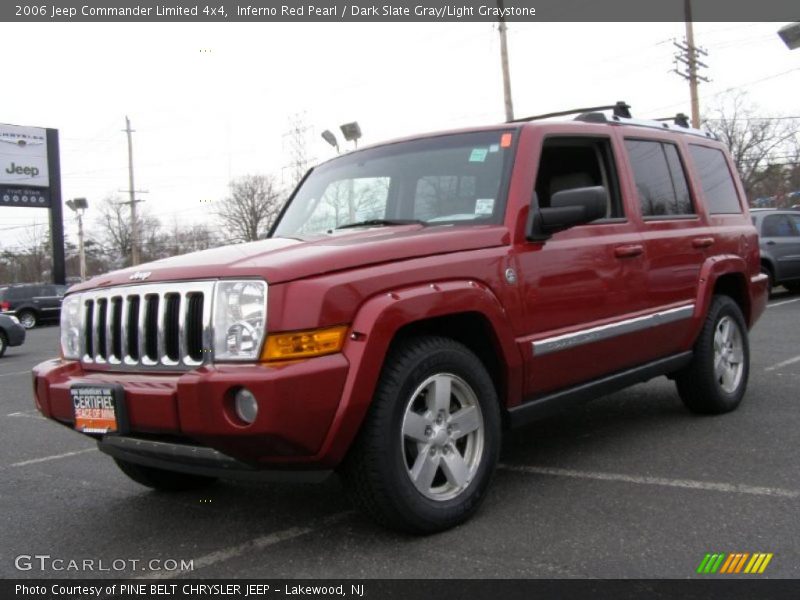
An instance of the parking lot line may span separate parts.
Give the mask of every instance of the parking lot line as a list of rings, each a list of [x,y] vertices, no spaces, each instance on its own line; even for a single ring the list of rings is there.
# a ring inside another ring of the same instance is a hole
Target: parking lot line
[[[788,365],[793,364],[800,361],[800,355],[791,358],[783,361],[766,368],[765,367],[765,371],[773,371]]]
[[[316,526],[294,527],[264,535],[230,547],[218,550],[196,558],[192,559],[193,571],[198,569],[211,566],[251,552],[256,551],[318,531],[329,525],[337,523],[353,513],[353,510],[337,513],[320,520]],[[192,571],[152,571],[135,579],[172,579],[188,574]]]
[[[22,370],[24,371],[20,371],[5,373],[0,374],[0,377],[4,377],[11,376],[26,374],[30,375],[32,371],[28,370]]]
[[[800,298],[794,298],[796,299],[782,301],[766,305],[768,309],[769,308],[780,306],[791,303],[800,301]]]
[[[48,420],[42,416],[35,410],[30,410],[32,411],[18,412],[10,413],[5,416],[10,417],[17,417],[30,418],[42,420]]]
[[[662,486],[688,489],[777,497],[795,499],[800,497],[800,491],[777,488],[753,486],[742,484],[735,484],[682,479],[674,479],[645,476],[638,476],[615,473],[574,470],[550,467],[542,467],[522,465],[500,464],[499,468],[504,470],[529,474],[546,475],[584,479]]]
[[[61,454],[44,457],[13,463],[8,467],[20,467],[63,458],[77,455],[89,452],[96,451],[96,448],[88,448],[80,450]]]

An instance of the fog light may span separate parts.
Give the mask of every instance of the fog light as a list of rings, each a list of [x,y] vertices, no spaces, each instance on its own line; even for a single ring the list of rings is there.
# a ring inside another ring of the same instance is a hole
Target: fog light
[[[258,412],[258,404],[254,395],[247,388],[241,388],[236,391],[234,398],[235,411],[237,416],[243,421],[248,424],[252,424],[256,419]]]

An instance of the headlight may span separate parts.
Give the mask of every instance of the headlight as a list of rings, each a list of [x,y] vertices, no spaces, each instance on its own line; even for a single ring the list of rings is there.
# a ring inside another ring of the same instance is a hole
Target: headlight
[[[81,299],[80,295],[73,295],[65,297],[61,306],[61,315],[60,340],[62,356],[67,359],[74,360],[80,359],[80,349],[81,333],[80,329],[81,313]]]
[[[14,315],[8,315],[11,321],[17,325],[20,325],[20,322],[18,318]]]
[[[253,361],[258,359],[265,332],[267,297],[267,282],[257,280],[231,281],[222,280],[216,284],[214,307],[214,355],[216,361]]]

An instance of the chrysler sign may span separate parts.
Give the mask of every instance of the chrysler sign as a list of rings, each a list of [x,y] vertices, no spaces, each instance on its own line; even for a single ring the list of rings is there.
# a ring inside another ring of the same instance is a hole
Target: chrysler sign
[[[47,134],[44,128],[28,127],[0,124],[0,206],[18,206],[49,207],[49,188],[50,184],[47,149]]]

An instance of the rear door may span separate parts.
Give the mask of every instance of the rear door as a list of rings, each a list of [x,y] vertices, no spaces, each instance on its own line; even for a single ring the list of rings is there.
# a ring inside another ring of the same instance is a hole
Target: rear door
[[[59,314],[62,297],[57,294],[56,286],[52,285],[43,285],[35,288],[36,295],[34,298],[34,303],[40,311],[42,318],[54,318]]]
[[[646,311],[652,321],[644,351],[649,353],[655,350],[661,357],[684,350],[685,341],[690,333],[701,267],[717,241],[696,201],[689,186],[685,159],[678,144],[657,136],[641,136],[625,136],[625,146],[629,162],[629,182],[641,222],[646,257],[645,261]]]
[[[770,214],[763,217],[761,231],[762,242],[775,260],[776,282],[800,277],[800,215],[788,215],[780,212],[779,214]]]

